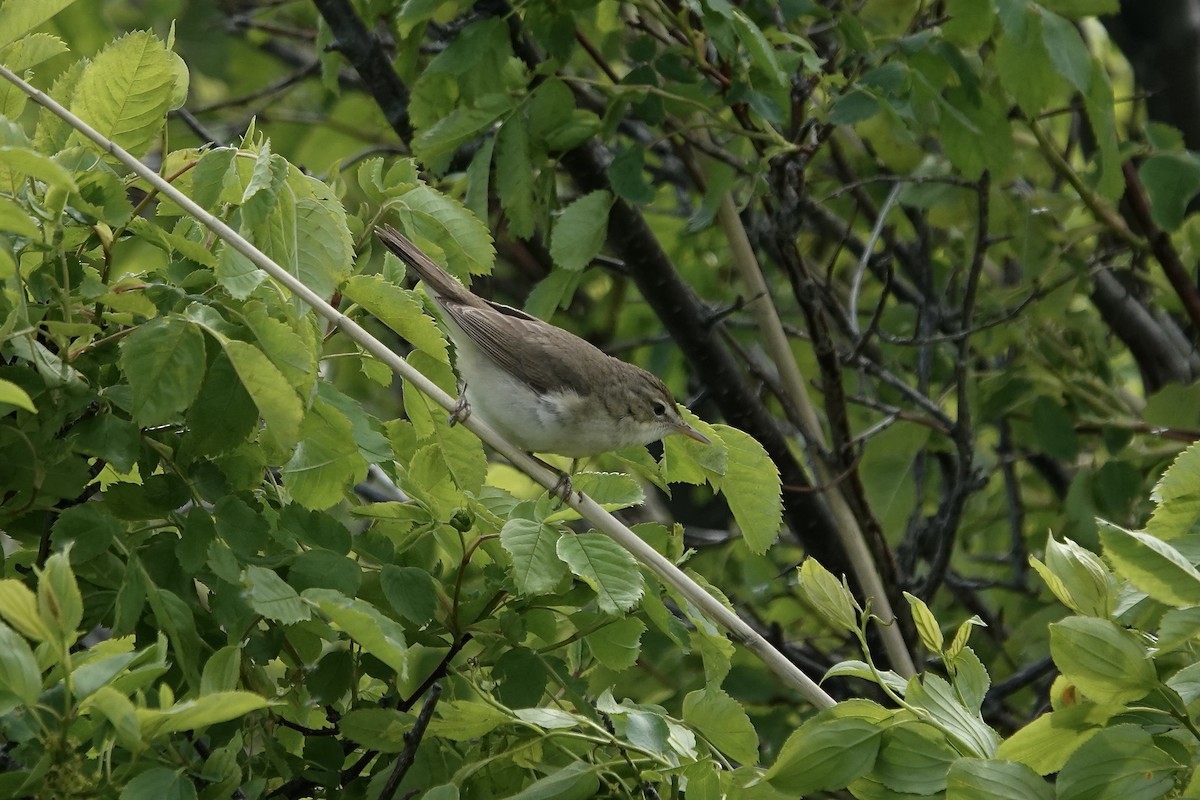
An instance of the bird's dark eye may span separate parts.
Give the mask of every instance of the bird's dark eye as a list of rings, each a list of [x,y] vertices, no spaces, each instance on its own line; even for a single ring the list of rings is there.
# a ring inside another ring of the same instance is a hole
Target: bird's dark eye
[[[661,417],[665,415],[667,410],[666,406],[663,402],[659,401],[655,401],[652,406],[652,409],[655,416]]]

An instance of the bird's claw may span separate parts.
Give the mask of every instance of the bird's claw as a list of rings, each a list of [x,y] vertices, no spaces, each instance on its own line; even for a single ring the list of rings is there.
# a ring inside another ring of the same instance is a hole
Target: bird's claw
[[[466,395],[466,384],[464,383],[460,389],[458,398],[451,410],[448,420],[448,424],[452,427],[459,423],[464,422],[470,417],[472,410]]]

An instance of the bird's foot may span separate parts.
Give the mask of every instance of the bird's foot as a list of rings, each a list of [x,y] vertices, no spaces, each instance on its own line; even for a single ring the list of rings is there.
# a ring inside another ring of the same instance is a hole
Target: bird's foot
[[[452,408],[448,420],[448,424],[452,427],[457,424],[465,421],[470,417],[472,410],[466,395],[467,384],[463,383],[459,391],[459,395],[456,402]]]
[[[575,493],[573,490],[571,475],[566,472],[561,472],[559,479],[555,486],[550,490],[550,494],[558,499],[555,509],[559,509],[566,503],[570,502],[573,493],[580,499],[582,499],[582,493]]]

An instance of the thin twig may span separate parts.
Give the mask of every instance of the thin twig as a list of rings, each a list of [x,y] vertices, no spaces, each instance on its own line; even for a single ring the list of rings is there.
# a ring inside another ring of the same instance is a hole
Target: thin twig
[[[430,688],[424,704],[412,729],[404,734],[405,747],[398,756],[390,773],[379,795],[379,800],[391,800],[404,777],[414,762],[417,749],[424,735],[442,691],[441,685],[435,682]]]

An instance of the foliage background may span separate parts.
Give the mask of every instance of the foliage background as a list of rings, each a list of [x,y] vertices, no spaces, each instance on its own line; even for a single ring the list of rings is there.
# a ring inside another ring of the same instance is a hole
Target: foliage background
[[[980,796],[967,776],[1018,768],[1025,791],[1079,796],[1095,768],[1126,798],[1184,792],[1195,751],[1188,666],[1194,632],[1188,465],[1176,472],[1179,518],[1148,540],[1112,532],[1144,526],[1157,480],[1199,427],[1195,198],[1200,170],[1181,133],[1149,115],[1140,80],[1107,33],[1119,9],[1106,0],[788,3],[134,3],[6,1],[0,8],[1,59],[145,160],[451,389],[446,345],[369,234],[376,222],[395,222],[482,292],[555,321],[662,376],[726,441],[718,455],[669,444],[662,464],[632,451],[601,460],[595,469],[634,471],[651,494],[624,478],[583,478],[661,552],[679,560],[813,678],[862,653],[853,609],[823,572],[794,570],[806,555],[860,587],[840,538],[835,494],[866,538],[919,669],[946,677],[955,701],[941,709],[867,629],[875,666],[845,666],[824,685],[843,707],[823,717],[597,533],[562,534],[565,518],[518,472],[486,460],[478,443],[179,211],[109,164],[12,89],[3,89],[0,347],[0,529],[5,533],[2,790],[13,796],[351,796],[626,796],[797,796],[849,786],[856,797]],[[1073,737],[1037,741],[1035,724],[1071,707]],[[373,464],[417,502],[399,505],[386,487],[353,491]],[[75,636],[99,625],[114,637],[85,648]],[[925,755],[919,781],[896,771]],[[774,347],[769,303],[788,339]],[[829,736],[829,756],[806,736]]]

